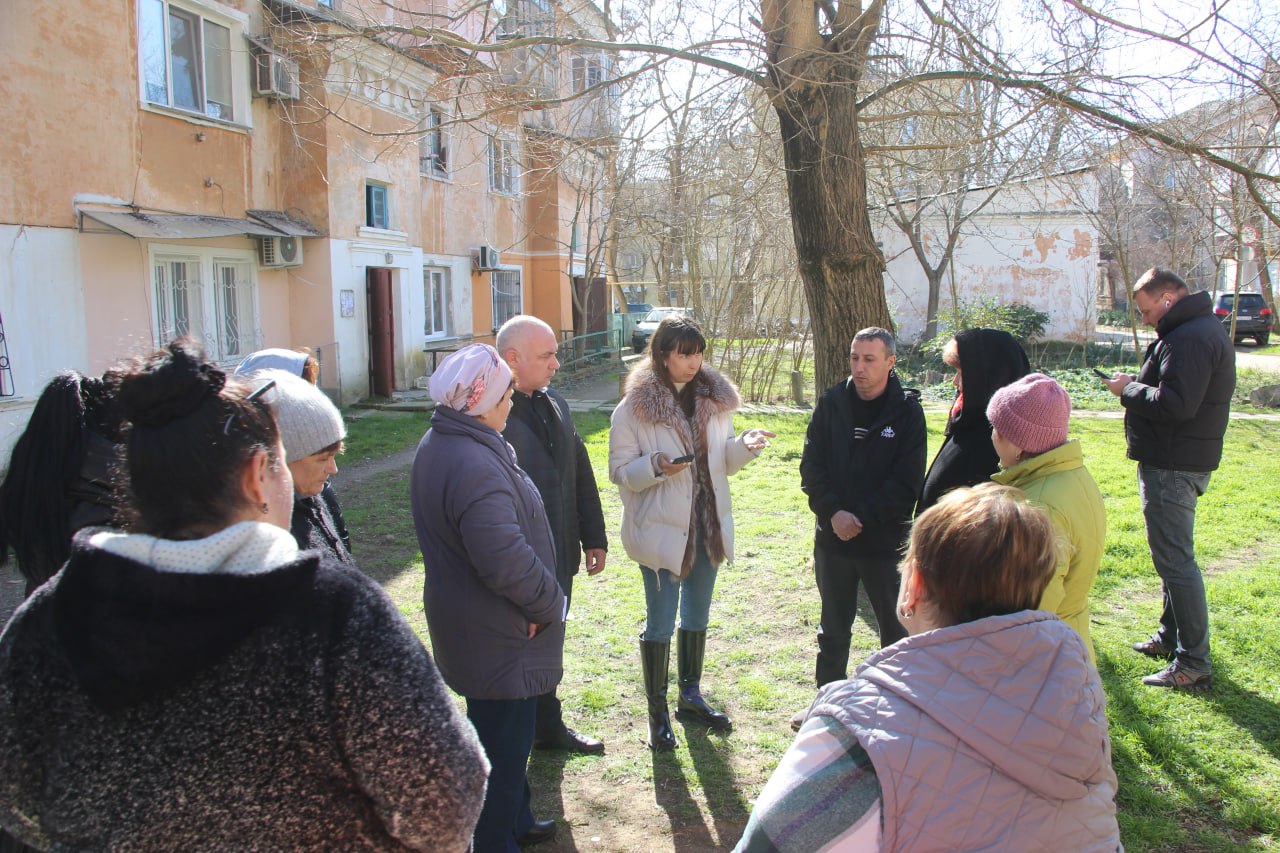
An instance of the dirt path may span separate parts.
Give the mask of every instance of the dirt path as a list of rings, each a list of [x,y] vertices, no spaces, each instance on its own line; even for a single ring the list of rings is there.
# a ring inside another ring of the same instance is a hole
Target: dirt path
[[[341,468],[336,475],[331,478],[334,489],[341,494],[343,491],[358,487],[375,477],[404,469],[411,466],[417,447],[413,446],[381,458],[368,460]]]

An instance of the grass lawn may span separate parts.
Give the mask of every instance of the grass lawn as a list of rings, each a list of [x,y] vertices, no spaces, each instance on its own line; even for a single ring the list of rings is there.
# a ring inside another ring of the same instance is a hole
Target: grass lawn
[[[566,646],[566,675],[560,691],[569,725],[605,740],[609,751],[601,758],[535,753],[530,768],[536,815],[563,820],[559,836],[538,850],[697,851],[731,848],[741,833],[753,801],[792,738],[787,718],[811,699],[818,599],[810,566],[812,519],[799,488],[797,468],[808,415],[739,416],[737,427],[761,425],[779,433],[771,450],[732,479],[737,560],[720,571],[708,640],[706,688],[734,719],[733,734],[720,736],[676,725],[680,746],[672,754],[654,755],[644,746],[646,729],[636,641],[644,610],[640,570],[623,554],[617,535],[620,505],[606,470],[608,420],[594,412],[577,418],[601,484],[613,548],[604,574],[577,578]],[[1198,511],[1198,552],[1206,572],[1217,686],[1207,695],[1188,695],[1145,688],[1138,681],[1157,666],[1128,648],[1156,625],[1160,588],[1146,549],[1133,463],[1125,460],[1122,422],[1112,418],[1076,417],[1071,427],[1107,500],[1110,534],[1094,598],[1093,633],[1109,705],[1122,837],[1127,850],[1280,850],[1280,542],[1280,423],[1243,419],[1232,422],[1224,461]],[[422,611],[422,565],[410,519],[406,469],[375,476],[341,493],[360,565],[383,584],[426,640]],[[401,441],[396,450],[415,443],[426,421],[405,416],[388,427],[378,415],[351,423],[351,454]],[[875,649],[874,630],[861,623],[855,630],[854,661]],[[930,415],[930,455],[941,445],[942,414]]]

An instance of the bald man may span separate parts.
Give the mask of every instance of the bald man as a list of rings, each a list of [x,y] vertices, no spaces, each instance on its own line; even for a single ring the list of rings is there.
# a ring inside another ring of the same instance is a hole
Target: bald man
[[[586,449],[574,426],[568,404],[562,396],[548,387],[559,367],[556,335],[549,325],[535,317],[520,314],[504,323],[496,338],[496,349],[511,368],[515,391],[512,398],[513,408],[503,435],[516,451],[518,463],[538,487],[546,510],[556,552],[556,577],[567,599],[571,599],[574,574],[578,572],[585,552],[588,575],[596,575],[605,568],[607,542],[598,488]],[[554,690],[538,698],[534,748],[586,754],[603,754],[603,742],[580,734],[564,724],[560,702]]]

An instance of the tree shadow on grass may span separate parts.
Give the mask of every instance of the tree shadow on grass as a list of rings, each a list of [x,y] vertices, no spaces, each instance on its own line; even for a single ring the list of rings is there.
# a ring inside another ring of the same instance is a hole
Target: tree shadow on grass
[[[1240,815],[1268,815],[1272,805],[1258,797],[1248,778],[1242,778],[1233,763],[1217,761],[1192,747],[1197,734],[1188,721],[1175,713],[1153,714],[1142,696],[1155,689],[1141,684],[1127,665],[1117,666],[1114,658],[1099,650],[1098,668],[1107,692],[1114,765],[1119,780],[1118,805],[1126,848],[1162,850],[1244,849],[1241,841],[1275,831],[1274,827],[1241,826],[1223,813],[1228,809]],[[1274,703],[1242,689],[1230,679],[1229,671],[1220,666],[1215,673],[1215,688],[1208,694],[1188,694],[1188,699],[1212,704],[1220,713],[1248,731],[1258,745],[1275,757],[1280,756],[1280,711]],[[1153,769],[1162,775],[1153,780]]]

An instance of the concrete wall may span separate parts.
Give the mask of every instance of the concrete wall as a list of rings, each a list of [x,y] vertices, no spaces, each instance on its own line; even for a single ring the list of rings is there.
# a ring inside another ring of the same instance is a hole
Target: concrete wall
[[[992,297],[1001,303],[1022,303],[1050,315],[1046,338],[1075,341],[1091,340],[1096,321],[1095,301],[1098,278],[1098,237],[1079,200],[1096,197],[1092,175],[1085,173],[1030,181],[1009,187],[968,223],[956,245],[952,265],[943,280],[940,295],[940,311],[951,307],[953,285],[962,304]],[[925,329],[928,291],[926,275],[914,256],[904,233],[880,216],[877,228],[888,267],[885,275],[886,293],[901,339],[916,340]],[[926,248],[933,258],[946,235],[938,222],[926,219],[922,230]]]
[[[8,454],[26,422],[30,410],[45,384],[61,369],[87,371],[89,361],[79,254],[76,250],[77,233],[69,229],[0,225],[0,316],[4,323],[4,350],[7,354],[14,395],[0,399],[0,465],[7,465]]]

